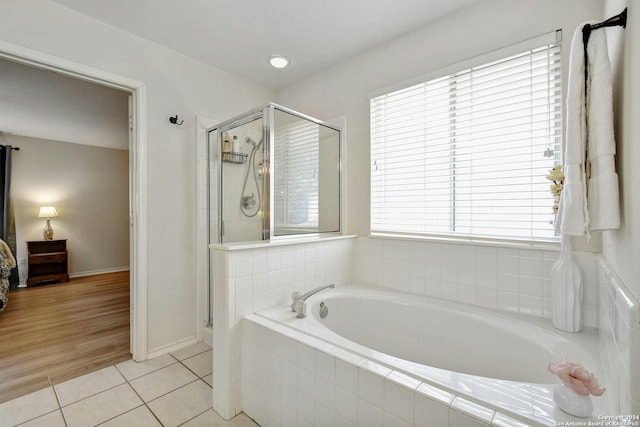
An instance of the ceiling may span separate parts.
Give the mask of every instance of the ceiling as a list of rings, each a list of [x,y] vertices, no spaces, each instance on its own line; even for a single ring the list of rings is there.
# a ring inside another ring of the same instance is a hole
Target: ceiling
[[[381,44],[401,36],[479,0],[259,0],[51,0],[59,4],[227,71],[275,90],[285,87]],[[268,65],[267,58],[273,54],[284,54],[292,60],[291,66],[277,71]]]
[[[115,89],[48,70],[6,60],[0,58],[0,94],[0,131],[10,134],[122,150],[129,150],[128,115],[128,93]]]

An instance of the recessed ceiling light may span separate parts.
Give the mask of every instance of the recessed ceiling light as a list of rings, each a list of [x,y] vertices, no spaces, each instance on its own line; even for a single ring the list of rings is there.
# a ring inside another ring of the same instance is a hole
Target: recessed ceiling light
[[[283,68],[287,67],[290,63],[290,61],[286,56],[280,55],[273,55],[269,57],[268,61],[273,67],[278,68]]]

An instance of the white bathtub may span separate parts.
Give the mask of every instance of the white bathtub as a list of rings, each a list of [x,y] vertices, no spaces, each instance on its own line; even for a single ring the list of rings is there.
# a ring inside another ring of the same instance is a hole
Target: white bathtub
[[[602,379],[595,330],[575,334],[565,333],[552,328],[550,320],[490,310],[450,301],[407,294],[370,286],[346,285],[332,290],[325,290],[308,299],[307,318],[298,320],[287,305],[259,312],[258,315],[317,338],[423,382],[532,424],[541,425],[555,425],[556,421],[579,420],[565,414],[555,407],[551,398],[551,390],[560,380],[546,370],[548,363],[565,357],[582,365]],[[612,415],[608,398],[593,398],[595,410],[592,419],[597,420],[597,415]],[[318,315],[321,301],[328,307],[328,315],[324,320]]]

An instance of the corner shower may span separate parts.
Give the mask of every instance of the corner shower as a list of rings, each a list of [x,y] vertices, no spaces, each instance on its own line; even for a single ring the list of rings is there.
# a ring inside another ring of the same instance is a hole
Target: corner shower
[[[209,244],[225,245],[242,242],[248,244],[289,238],[334,235],[341,233],[342,185],[342,155],[343,149],[341,128],[273,103],[268,103],[217,125],[207,131],[208,216]],[[208,292],[208,324],[212,325],[213,287],[212,261],[209,256]]]
[[[209,238],[211,244],[263,241],[302,235],[315,235],[340,232],[341,214],[341,129],[337,127],[273,103],[269,103],[217,125],[208,131],[209,199]]]

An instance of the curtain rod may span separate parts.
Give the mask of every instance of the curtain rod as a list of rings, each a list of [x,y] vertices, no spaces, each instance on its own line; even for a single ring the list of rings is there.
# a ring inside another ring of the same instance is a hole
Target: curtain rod
[[[11,145],[6,145],[0,144],[0,147],[5,147],[11,149],[11,150],[20,151],[20,147],[15,147]]]

